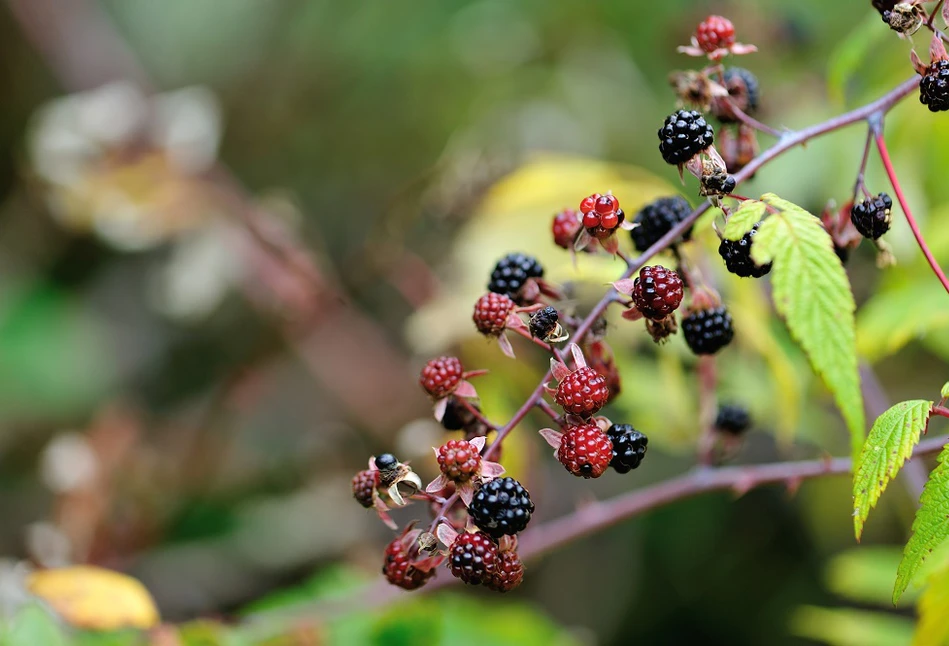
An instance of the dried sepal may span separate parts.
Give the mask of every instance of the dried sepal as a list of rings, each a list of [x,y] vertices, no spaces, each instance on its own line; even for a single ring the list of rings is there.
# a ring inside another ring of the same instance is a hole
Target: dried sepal
[[[435,532],[438,539],[442,544],[449,548],[450,548],[455,541],[459,533],[447,523],[439,523]]]
[[[949,60],[949,56],[945,47],[945,45],[942,39],[938,34],[934,34],[931,40],[929,51],[931,64],[938,61]]]
[[[471,398],[473,399],[478,397],[475,387],[468,380],[461,380],[453,392],[454,395],[458,397]]]
[[[393,530],[397,530],[398,526],[388,514],[389,509],[385,502],[378,496],[374,496],[373,501],[373,506],[382,522],[388,527]]]
[[[587,365],[585,357],[580,347],[575,343],[570,345],[570,350],[577,370],[578,369],[584,367]]]
[[[448,401],[449,397],[445,397],[435,401],[433,407],[433,414],[436,421],[441,422],[444,417],[445,413],[447,409]]]
[[[514,350],[509,338],[503,333],[498,337],[498,344],[503,354],[512,359],[516,359],[516,354],[515,356]]]
[[[621,315],[624,319],[632,321],[637,321],[643,318],[642,313],[635,307],[630,307],[623,311]]]
[[[635,284],[635,279],[631,278],[624,278],[613,282],[612,285],[616,291],[625,295],[631,295]]]
[[[562,441],[563,433],[549,428],[544,428],[539,431],[539,433],[555,451],[559,450]]]
[[[558,383],[568,376],[571,372],[569,368],[562,362],[551,357],[550,364],[550,371],[556,382]]]

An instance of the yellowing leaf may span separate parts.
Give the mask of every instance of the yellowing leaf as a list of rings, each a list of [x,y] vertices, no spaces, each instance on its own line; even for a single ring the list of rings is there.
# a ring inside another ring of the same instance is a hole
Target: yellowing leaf
[[[910,455],[914,446],[918,443],[921,432],[926,428],[933,402],[922,400],[912,400],[897,404],[886,411],[875,421],[855,467],[853,481],[854,511],[854,527],[856,538],[860,539],[865,522],[871,509],[875,507],[881,495],[889,482],[896,474]]]
[[[813,369],[823,380],[834,396],[850,431],[852,455],[856,458],[863,444],[865,419],[857,365],[854,320],[855,304],[848,279],[840,260],[834,252],[832,240],[817,218],[799,207],[772,194],[765,194],[761,199],[776,211],[764,220],[756,235],[751,251],[752,257],[758,264],[774,263],[771,274],[775,307],[785,321],[792,336],[805,352]]]
[[[112,630],[122,628],[151,628],[159,622],[158,611],[150,594],[140,582],[133,578],[117,572],[92,566],[74,566],[63,568],[40,570],[30,576],[28,586],[33,593],[47,602],[68,622],[78,627],[97,630]]]
[[[913,534],[904,548],[903,557],[898,568],[893,597],[894,605],[931,552],[942,544],[949,535],[949,447],[945,447],[938,457],[938,464],[931,474],[923,490],[920,500],[920,507],[917,512],[912,527]]]
[[[917,606],[919,617],[913,641],[913,646],[928,646],[949,644],[949,623],[945,620],[949,612],[949,568],[943,568],[931,576]]]

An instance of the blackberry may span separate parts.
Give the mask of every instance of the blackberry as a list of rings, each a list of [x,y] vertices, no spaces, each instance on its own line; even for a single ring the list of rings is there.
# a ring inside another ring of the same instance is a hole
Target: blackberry
[[[694,35],[700,48],[707,53],[713,53],[717,50],[723,48],[727,48],[735,43],[735,31],[733,23],[729,20],[721,16],[714,15],[710,15],[703,22],[699,24]]]
[[[512,253],[499,260],[492,272],[488,286],[489,291],[505,295],[517,301],[517,294],[530,278],[539,278],[543,276],[544,270],[540,263],[533,257],[522,253]]]
[[[513,535],[523,530],[529,522],[534,509],[534,504],[531,500],[529,492],[516,480],[510,477],[502,477],[490,481],[482,485],[475,493],[468,510],[471,518],[478,528],[495,538],[505,535]]]
[[[451,394],[464,377],[464,369],[459,359],[451,356],[443,356],[431,360],[424,366],[420,374],[419,382],[423,389],[434,399],[440,399]]]
[[[583,366],[572,372],[561,381],[555,394],[555,400],[567,413],[584,416],[593,415],[606,404],[609,398],[609,391],[606,385],[606,378],[587,366]]]
[[[721,432],[733,435],[741,435],[751,427],[751,420],[749,412],[742,406],[722,404],[718,411],[714,425],[715,429]]]
[[[866,238],[877,240],[890,229],[892,200],[886,193],[879,193],[877,196],[854,204],[851,210],[851,221],[859,233]]]
[[[482,532],[458,534],[449,551],[448,564],[451,574],[470,585],[490,584],[495,576],[498,562],[498,546],[489,536]]]
[[[674,312],[681,302],[684,288],[682,280],[676,272],[659,265],[643,267],[635,281],[631,296],[637,308],[646,318],[657,321],[662,320]]]
[[[571,427],[563,434],[557,453],[557,458],[572,475],[585,478],[598,478],[603,474],[610,464],[612,456],[612,445],[606,434],[596,424],[584,424]]]
[[[536,338],[545,339],[556,329],[559,321],[559,315],[556,309],[552,306],[547,306],[531,315],[529,325],[531,335]]]
[[[364,470],[357,473],[352,480],[352,490],[354,499],[364,508],[368,508],[372,507],[374,502],[373,496],[378,480],[379,471]]]
[[[949,60],[937,60],[928,67],[919,84],[920,94],[920,102],[927,106],[930,111],[935,112],[949,110]]]
[[[524,573],[524,567],[519,557],[515,551],[511,550],[507,550],[499,552],[497,565],[494,576],[487,585],[492,590],[503,593],[513,590],[521,584]]]
[[[475,417],[456,397],[452,396],[448,398],[445,412],[442,418],[441,423],[446,430],[453,431],[461,430],[467,426]],[[472,402],[472,406],[480,410],[480,407]]]
[[[576,238],[581,226],[579,213],[571,209],[565,209],[554,216],[552,223],[552,232],[555,244],[564,249],[569,249],[573,247]]]
[[[641,252],[645,252],[673,228],[691,214],[692,208],[686,200],[680,196],[658,198],[642,208],[637,214],[633,222],[638,225],[630,233],[636,249]],[[691,225],[682,235],[681,240],[690,241],[693,227]]]
[[[714,131],[703,116],[697,111],[678,110],[666,118],[664,124],[658,131],[658,135],[660,142],[659,149],[663,158],[668,164],[677,165],[683,164],[693,157],[711,146],[714,141]]]
[[[503,333],[509,316],[517,305],[506,295],[493,292],[488,292],[477,301],[474,308],[472,319],[479,332],[485,336],[496,337]]]
[[[404,537],[400,537],[393,540],[386,548],[382,573],[390,583],[406,590],[415,590],[422,586],[435,574],[434,570],[424,571],[416,568],[413,563],[411,544],[407,545],[408,540]]]
[[[713,308],[694,311],[683,318],[681,326],[687,344],[694,354],[700,355],[714,354],[730,343],[734,335],[732,320],[727,310],[723,305]]]
[[[727,90],[733,104],[745,114],[752,115],[756,112],[759,104],[760,88],[758,80],[754,74],[746,69],[738,67],[731,67],[724,71],[723,78],[724,86]],[[717,119],[723,123],[738,123],[739,121],[724,102],[716,101],[712,103],[712,112]]]
[[[613,424],[606,432],[612,444],[612,457],[610,465],[616,472],[623,474],[637,468],[642,461],[647,450],[648,438],[631,425],[625,424]]]
[[[772,263],[768,263],[764,265],[757,265],[751,257],[752,239],[760,227],[760,221],[739,240],[722,239],[719,246],[719,253],[723,259],[728,271],[740,277],[762,277],[771,271]]]
[[[468,481],[477,474],[481,464],[481,457],[477,447],[465,440],[451,440],[437,449],[436,458],[441,471],[451,482],[463,483]]]

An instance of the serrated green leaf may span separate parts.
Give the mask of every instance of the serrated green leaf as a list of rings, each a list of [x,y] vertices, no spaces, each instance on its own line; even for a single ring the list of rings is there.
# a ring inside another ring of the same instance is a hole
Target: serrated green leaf
[[[853,484],[854,508],[854,527],[856,538],[860,539],[865,522],[871,509],[875,507],[885,488],[911,454],[914,446],[918,443],[921,432],[926,428],[933,402],[925,400],[912,400],[899,403],[887,410],[875,421],[854,469]]]
[[[731,240],[738,240],[744,236],[755,224],[763,219],[766,213],[767,205],[760,201],[756,200],[745,200],[741,204],[728,218],[723,234],[726,239]]]
[[[759,264],[774,263],[771,274],[775,307],[786,323],[791,335],[804,351],[814,371],[822,378],[834,397],[850,431],[852,456],[856,459],[863,445],[865,420],[857,363],[854,316],[855,304],[848,279],[840,260],[833,250],[833,242],[817,218],[799,207],[772,194],[766,194],[760,199],[773,208],[774,213],[764,220],[756,235],[751,250],[752,259]]]
[[[919,618],[913,640],[913,646],[928,646],[936,644],[949,644],[949,623],[945,620],[949,612],[949,568],[943,568],[931,576],[917,606]]]
[[[920,498],[920,507],[917,511],[912,528],[913,533],[904,549],[903,557],[898,568],[893,597],[894,605],[931,552],[942,544],[949,536],[949,459],[949,447],[945,447],[938,457],[938,464],[930,475]]]

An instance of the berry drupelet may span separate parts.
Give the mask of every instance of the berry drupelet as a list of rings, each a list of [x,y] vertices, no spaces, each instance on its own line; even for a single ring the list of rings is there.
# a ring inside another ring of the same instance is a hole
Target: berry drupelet
[[[609,466],[612,458],[612,445],[607,434],[594,424],[584,424],[571,427],[563,434],[557,453],[557,458],[571,474],[585,478],[599,478]]]
[[[457,483],[467,482],[477,473],[481,463],[481,457],[478,448],[466,440],[450,440],[437,450],[437,462],[442,473],[450,480]]]
[[[876,240],[890,229],[892,200],[886,193],[879,193],[877,196],[854,204],[851,210],[851,221],[859,233],[866,238]]]
[[[494,578],[499,558],[497,545],[491,537],[482,532],[459,534],[451,546],[448,557],[448,565],[452,575],[460,579],[465,583],[471,585],[489,584]]]
[[[382,570],[384,576],[390,583],[406,590],[414,590],[420,588],[435,574],[434,570],[424,571],[413,566],[410,550],[405,544],[403,537],[398,537],[389,544],[385,551],[385,558]]]
[[[634,222],[637,226],[631,230],[630,234],[636,249],[640,252],[644,252],[657,242],[673,228],[691,214],[692,208],[686,200],[680,196],[658,198],[642,208],[635,217]],[[681,240],[688,241],[691,237],[692,225],[683,233]]]
[[[492,537],[498,538],[504,535],[513,535],[525,529],[535,508],[529,493],[515,478],[501,477],[487,482],[477,489],[468,510],[471,518],[477,527]]]
[[[773,264],[757,265],[751,257],[752,240],[760,226],[759,222],[739,240],[722,239],[718,250],[728,271],[740,277],[751,277],[758,278],[770,273]]]
[[[729,344],[733,338],[734,334],[731,317],[724,305],[695,311],[683,317],[681,326],[683,334],[687,344],[694,354],[701,355],[714,354]]]
[[[474,308],[472,319],[478,331],[485,336],[497,337],[504,331],[509,316],[516,306],[515,302],[505,294],[488,292],[477,301]]]
[[[695,34],[696,41],[701,49],[707,53],[712,53],[720,49],[726,49],[735,44],[735,31],[733,23],[729,20],[721,16],[711,15],[698,25]]]
[[[742,406],[722,404],[719,409],[715,420],[714,427],[717,431],[737,436],[745,433],[751,427],[751,418],[749,412]]]
[[[581,227],[580,216],[578,212],[572,209],[565,209],[554,216],[552,223],[552,232],[555,244],[564,249],[571,249],[574,245],[578,233]]]
[[[919,84],[920,94],[920,102],[927,106],[930,111],[935,112],[949,110],[949,60],[937,60],[928,67]]]
[[[624,474],[638,467],[641,463],[647,450],[648,438],[629,424],[613,424],[606,432],[612,446],[612,451],[610,465],[616,472]]]
[[[352,480],[352,490],[354,499],[365,508],[369,508],[373,506],[373,496],[375,489],[379,482],[379,472],[372,470],[364,470],[357,473]]]
[[[434,399],[439,399],[447,396],[453,392],[463,378],[464,370],[459,358],[448,356],[443,356],[429,361],[421,371],[419,382],[423,389]]]
[[[539,278],[543,276],[544,270],[542,266],[534,257],[521,253],[511,253],[499,260],[492,271],[488,287],[488,291],[506,295],[512,299],[516,300],[519,292],[530,278]]]
[[[665,122],[658,132],[660,142],[659,149],[663,158],[668,164],[677,165],[684,164],[696,155],[709,148],[714,142],[714,131],[703,116],[698,111],[679,110],[666,118]]]
[[[559,314],[553,306],[546,306],[530,316],[529,329],[532,336],[541,339],[545,339],[554,332],[558,325],[559,321]]]
[[[635,280],[631,296],[637,308],[646,318],[657,321],[664,319],[675,311],[681,303],[684,288],[682,280],[675,271],[658,265],[644,267]]]
[[[572,372],[561,381],[555,395],[555,400],[567,413],[584,416],[593,415],[606,404],[609,398],[609,391],[606,385],[606,379],[589,367],[583,366]]]

